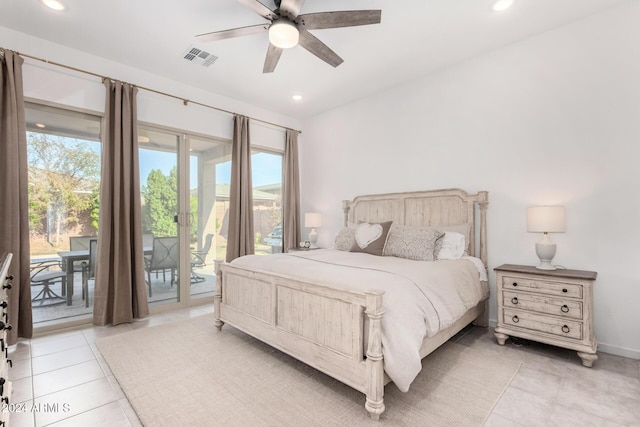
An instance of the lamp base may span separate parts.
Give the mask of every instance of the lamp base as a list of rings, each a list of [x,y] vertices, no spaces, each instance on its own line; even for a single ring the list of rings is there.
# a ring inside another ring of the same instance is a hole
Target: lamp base
[[[319,247],[316,245],[317,239],[317,233],[314,228],[309,234],[310,248],[314,249]]]
[[[557,267],[551,264],[549,263],[551,262],[543,262],[539,265],[535,267],[538,269],[545,270],[556,270],[557,268]]]
[[[556,244],[552,243],[536,243],[536,253],[540,260],[540,264],[535,268],[543,270],[555,270],[557,269],[551,262],[556,253]]]

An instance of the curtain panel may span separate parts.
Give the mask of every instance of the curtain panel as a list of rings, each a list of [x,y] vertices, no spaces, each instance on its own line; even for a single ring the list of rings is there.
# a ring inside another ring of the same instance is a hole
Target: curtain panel
[[[235,115],[232,148],[229,217],[229,225],[227,241],[226,261],[229,262],[238,257],[255,253],[255,238],[253,218],[252,176],[251,171],[251,153],[249,123],[249,117]]]
[[[105,116],[103,132],[102,166],[97,259],[95,276],[94,315],[94,324],[101,325],[126,323],[149,314],[145,281],[144,256],[142,232],[137,121],[136,87],[116,81],[105,79],[106,97]]]
[[[284,159],[283,182],[283,248],[286,253],[289,248],[296,248],[302,239],[300,220],[300,196],[299,173],[298,148],[297,137],[298,139],[298,132],[287,128],[286,135]]]
[[[29,225],[28,214],[28,165],[22,70],[23,58],[13,52],[6,50],[0,53],[0,200],[2,204],[0,211],[0,253],[11,252],[13,256],[9,271],[13,275],[12,288],[8,290],[8,317],[5,321],[13,327],[7,331],[7,345],[15,344],[19,337],[30,338],[33,331],[31,306]]]

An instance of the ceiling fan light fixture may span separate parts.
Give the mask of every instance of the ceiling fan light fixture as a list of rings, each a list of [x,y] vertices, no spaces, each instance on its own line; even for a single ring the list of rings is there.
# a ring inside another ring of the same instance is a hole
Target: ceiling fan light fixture
[[[55,0],[42,0],[43,5],[44,4],[51,9],[58,11],[64,11],[66,8],[62,2]]]
[[[299,40],[299,30],[293,23],[287,20],[282,19],[275,21],[268,29],[270,43],[276,47],[284,49],[291,48],[297,45]]]
[[[498,12],[501,11],[508,9],[513,4],[513,0],[498,0],[496,1],[495,1],[492,7],[494,11]]]

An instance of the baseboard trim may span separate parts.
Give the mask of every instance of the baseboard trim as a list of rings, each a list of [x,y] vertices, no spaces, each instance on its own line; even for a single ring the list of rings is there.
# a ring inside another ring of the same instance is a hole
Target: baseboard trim
[[[632,359],[640,360],[640,350],[636,350],[623,347],[616,346],[604,343],[598,343],[598,351],[614,355],[621,356]]]

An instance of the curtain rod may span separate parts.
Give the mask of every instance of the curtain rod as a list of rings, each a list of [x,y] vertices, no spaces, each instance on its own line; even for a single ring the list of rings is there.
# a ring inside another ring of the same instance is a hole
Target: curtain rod
[[[190,103],[222,112],[234,115],[238,114],[231,111],[195,101],[184,98],[164,92],[142,86],[134,85],[140,89],[172,98],[180,100],[183,102],[184,106],[186,106]],[[115,80],[115,79],[99,74],[93,72],[70,66],[19,52],[15,51],[11,51],[14,53],[21,56],[53,65],[90,75],[101,79]],[[292,129],[278,124],[252,117],[248,117],[252,120],[256,121],[277,127],[292,130],[302,134],[301,130]],[[0,48],[0,51],[9,50],[4,48]]]

